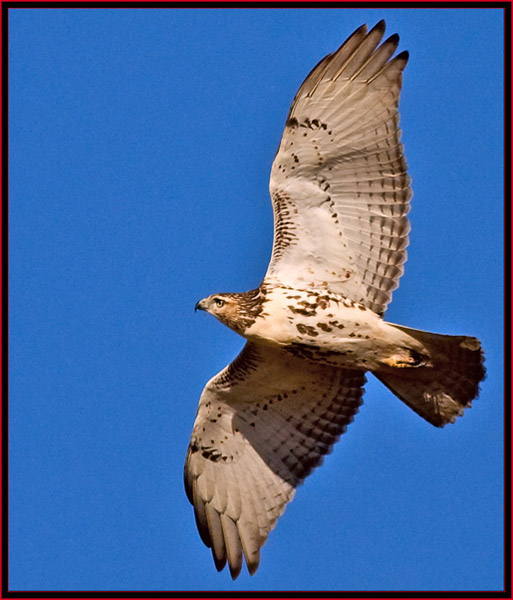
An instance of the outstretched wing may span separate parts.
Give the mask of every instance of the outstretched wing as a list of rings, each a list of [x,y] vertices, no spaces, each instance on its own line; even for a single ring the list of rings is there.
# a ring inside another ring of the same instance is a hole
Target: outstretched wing
[[[272,167],[270,185],[275,221],[273,252],[265,280],[307,289],[322,287],[341,294],[372,309],[376,313],[383,314],[402,273],[406,255],[409,226],[407,218],[411,189],[398,126],[398,104],[403,72],[409,54],[404,51],[391,60],[400,38],[394,34],[378,47],[386,26],[382,20],[368,33],[365,25],[356,30],[336,52],[325,57],[312,71],[300,88],[292,104],[280,146]]]
[[[221,570],[227,562],[233,579],[239,575],[244,555],[249,572],[253,574],[258,567],[260,549],[288,502],[293,498],[296,486],[317,466],[351,421],[361,402],[365,377],[363,373],[324,366],[299,358],[283,350],[258,345],[248,342],[239,356],[208,383],[202,394],[185,464],[185,485],[188,497],[194,508],[197,526],[203,542],[211,548],[217,569]]]

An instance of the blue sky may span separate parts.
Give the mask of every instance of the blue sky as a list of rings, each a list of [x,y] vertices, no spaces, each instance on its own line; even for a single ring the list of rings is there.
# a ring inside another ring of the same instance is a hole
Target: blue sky
[[[175,9],[10,9],[10,52],[10,588],[16,590],[488,590],[502,588],[503,434],[503,14],[498,9],[354,9],[193,10]],[[183,462],[200,394],[206,381],[234,358],[244,341],[208,315],[193,312],[194,302],[211,293],[256,288],[265,273],[272,243],[272,213],[268,193],[269,171],[292,97],[311,68],[362,23],[374,24],[382,18],[410,52],[400,107],[403,139],[413,183],[412,230],[407,267],[386,319],[435,332],[476,335],[483,341],[488,374],[479,399],[456,424],[439,430],[422,421],[370,375],[361,412],[323,465],[301,487],[263,549],[259,572],[251,579],[245,569],[235,583],[226,572],[216,573],[210,553],[200,541],[182,483]]]

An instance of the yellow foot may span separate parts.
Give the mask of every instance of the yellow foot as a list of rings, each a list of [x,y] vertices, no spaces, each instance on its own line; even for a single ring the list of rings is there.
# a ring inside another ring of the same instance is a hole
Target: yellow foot
[[[430,360],[425,356],[411,349],[407,349],[405,353],[392,355],[382,360],[381,362],[389,367],[398,368],[402,368],[423,366],[427,366],[431,365]]]
[[[416,362],[414,358],[410,356],[400,355],[394,355],[389,357],[382,360],[385,365],[396,368],[410,367],[416,364]]]

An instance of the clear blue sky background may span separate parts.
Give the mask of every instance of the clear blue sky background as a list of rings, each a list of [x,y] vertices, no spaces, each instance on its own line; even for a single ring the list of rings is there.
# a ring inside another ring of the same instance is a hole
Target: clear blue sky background
[[[502,588],[503,434],[503,164],[502,160],[503,16],[500,10],[359,9],[191,10],[11,9],[10,15],[10,586],[19,590],[488,590]],[[362,23],[374,24],[383,17],[410,53],[401,103],[401,127],[414,188],[411,243],[406,271],[387,315],[388,320],[438,332],[480,336],[486,351],[488,375],[480,397],[462,419],[442,430],[427,425],[370,376],[363,408],[324,465],[304,483],[263,549],[260,571],[251,579],[245,570],[234,584],[226,571],[218,574],[196,531],[192,509],[183,492],[182,467],[199,397],[206,381],[234,358],[244,341],[212,318],[192,310],[197,299],[218,291],[242,291],[258,286],[266,269],[272,242],[272,213],[267,189],[270,168],[292,97],[311,68]]]

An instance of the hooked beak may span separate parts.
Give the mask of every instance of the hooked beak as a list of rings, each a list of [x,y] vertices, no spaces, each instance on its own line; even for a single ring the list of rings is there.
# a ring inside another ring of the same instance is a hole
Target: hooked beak
[[[195,304],[194,310],[197,311],[198,309],[201,310],[206,310],[206,308],[205,299],[202,299]]]

